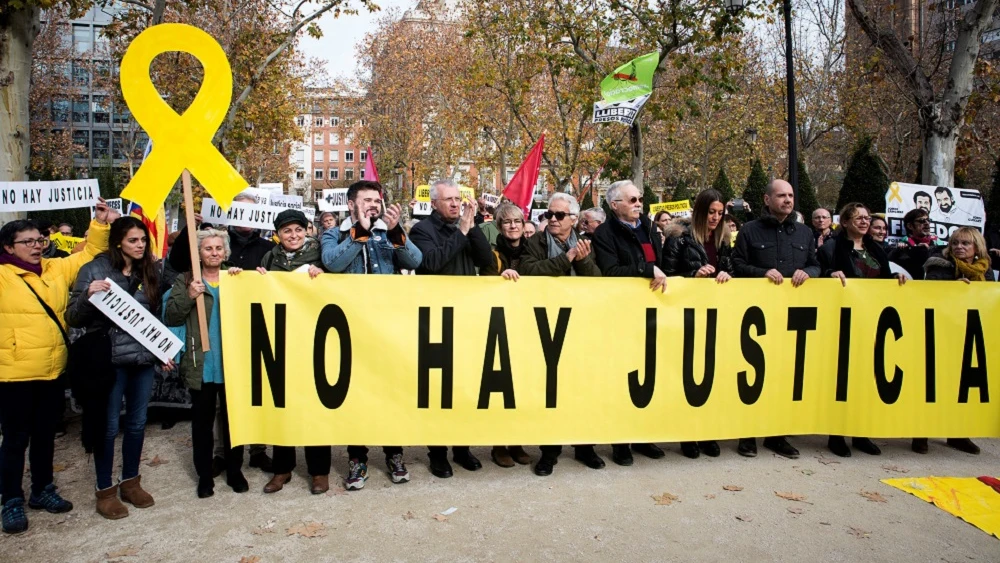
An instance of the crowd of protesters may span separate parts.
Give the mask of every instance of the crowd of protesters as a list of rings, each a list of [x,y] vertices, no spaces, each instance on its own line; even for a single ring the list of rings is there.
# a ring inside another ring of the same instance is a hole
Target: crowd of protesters
[[[991,260],[1000,256],[977,229],[959,228],[943,246],[929,234],[929,212],[918,207],[903,218],[907,236],[904,243],[887,244],[887,222],[860,203],[850,203],[839,211],[839,225],[828,209],[816,209],[808,226],[796,212],[793,188],[781,179],[769,182],[759,217],[742,224],[718,190],[707,189],[696,196],[690,217],[674,217],[663,210],[650,219],[645,213],[642,192],[630,181],[614,182],[605,197],[610,214],[599,208],[582,211],[574,196],[553,193],[538,224],[526,220],[522,210],[506,202],[488,211],[483,201],[464,200],[456,183],[441,179],[430,186],[431,216],[406,222],[404,208],[384,202],[382,186],[363,180],[348,188],[347,217],[321,213],[318,229],[301,211],[289,209],[276,215],[272,237],[252,228],[195,225],[201,279],[194,279],[187,232],[175,233],[167,260],[154,259],[148,230],[140,220],[119,216],[101,201],[78,253],[54,252],[49,230],[72,234],[72,228],[17,219],[0,228],[0,480],[3,532],[18,533],[29,527],[22,484],[26,451],[32,467],[27,507],[61,514],[73,508],[54,485],[52,467],[55,434],[64,408],[65,372],[84,411],[82,441],[94,459],[96,512],[109,519],[126,518],[130,509],[152,507],[154,498],[142,485],[139,468],[156,357],[104,316],[89,300],[93,294],[110,289],[109,278],[177,333],[186,346],[175,365],[191,396],[192,455],[199,498],[213,496],[215,479],[225,471],[227,485],[237,494],[250,490],[243,469],[244,449],[230,445],[223,364],[219,284],[222,275],[266,275],[271,271],[379,275],[500,276],[515,283],[522,276],[646,278],[652,291],[666,291],[669,277],[709,278],[722,285],[735,277],[761,278],[798,287],[818,277],[836,278],[846,285],[856,278],[953,280],[966,283],[995,281]],[[249,446],[250,465],[273,475],[262,491],[277,494],[291,479],[296,460],[296,448],[275,446],[269,458],[265,445]],[[329,491],[332,446],[304,447],[312,494]],[[360,490],[368,478],[368,447],[351,444],[345,489]],[[622,466],[633,465],[633,452],[656,460],[666,454],[654,443],[613,444],[611,461]],[[531,464],[533,458],[523,445],[495,445],[491,458],[500,467]],[[394,484],[410,481],[401,446],[383,448],[386,471]],[[439,479],[454,476],[446,446],[428,447],[430,472]],[[533,472],[542,477],[553,474],[562,446],[542,446]],[[691,458],[722,455],[717,441],[682,442],[682,455]],[[574,445],[575,459],[594,470],[606,466],[591,444]],[[451,459],[468,472],[483,467],[467,446],[452,446]],[[763,446],[786,458],[800,455],[784,436],[763,437]],[[204,352],[196,301],[204,299],[210,352]],[[828,448],[839,457],[852,455],[845,436],[829,436]],[[757,456],[757,439],[739,438],[736,452],[747,457]],[[877,456],[881,450],[867,437],[852,437],[852,447]],[[961,451],[977,455],[979,448],[967,438],[952,438],[946,443]],[[113,476],[116,437],[122,432],[121,474]],[[928,440],[914,437],[912,450],[927,453]],[[70,343],[68,327],[84,330],[83,336]],[[254,201],[252,196],[240,194],[236,201]]]

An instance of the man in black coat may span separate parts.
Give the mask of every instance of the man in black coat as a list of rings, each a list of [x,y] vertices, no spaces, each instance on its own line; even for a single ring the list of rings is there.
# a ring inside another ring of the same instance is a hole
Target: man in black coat
[[[666,291],[666,276],[661,268],[662,252],[661,238],[651,221],[643,213],[642,193],[630,180],[614,182],[607,191],[606,198],[614,214],[594,231],[592,237],[597,263],[604,277],[640,277],[650,279],[650,289]],[[613,445],[612,459],[617,465],[628,466],[633,464],[632,450],[655,460],[664,457],[662,449],[651,443]]]
[[[738,277],[766,277],[779,286],[786,277],[791,279],[792,287],[798,287],[811,277],[820,277],[821,267],[816,254],[816,241],[810,228],[795,222],[794,207],[794,192],[791,184],[776,178],[768,184],[764,197],[765,211],[761,218],[746,223],[739,232],[733,257],[734,274]],[[764,446],[785,457],[796,459],[799,455],[798,450],[789,444],[785,437],[769,437],[764,439]],[[740,438],[737,453],[746,457],[755,457],[757,453],[755,438]]]
[[[922,208],[916,208],[904,214],[903,223],[908,238],[904,244],[891,250],[888,257],[890,261],[895,263],[905,269],[912,279],[919,280],[924,279],[924,265],[936,247],[936,238],[930,234],[931,224],[928,212]]]
[[[475,201],[467,201],[462,212],[462,197],[454,180],[437,180],[431,186],[430,195],[433,212],[429,218],[421,221],[410,230],[410,238],[424,256],[417,273],[421,275],[443,275],[476,276],[478,268],[486,268],[494,265],[494,255],[491,246],[483,232],[476,226],[475,219],[478,207]],[[446,478],[453,476],[452,466],[447,461],[447,446],[430,446],[429,450],[430,470],[435,477]],[[480,462],[470,451],[468,446],[453,446],[453,460],[467,470],[474,471],[482,467]]]

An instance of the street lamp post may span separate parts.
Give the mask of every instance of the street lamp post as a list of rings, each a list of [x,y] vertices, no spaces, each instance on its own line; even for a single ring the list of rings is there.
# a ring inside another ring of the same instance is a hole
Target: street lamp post
[[[415,197],[415,163],[411,162],[410,168],[411,176],[411,199]]]
[[[399,191],[399,195],[402,199],[404,189],[403,176],[406,170],[406,165],[402,161],[398,161],[394,164],[393,168],[397,178],[397,187]]]

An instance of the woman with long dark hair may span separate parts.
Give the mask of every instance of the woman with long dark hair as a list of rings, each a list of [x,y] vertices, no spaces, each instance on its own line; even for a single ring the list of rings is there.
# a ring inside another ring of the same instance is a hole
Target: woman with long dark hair
[[[134,338],[97,309],[89,300],[93,294],[111,289],[108,278],[135,298],[138,303],[154,315],[158,314],[161,295],[159,265],[151,250],[149,231],[142,221],[132,217],[121,217],[111,224],[108,250],[82,268],[73,289],[65,320],[71,327],[86,329],[85,342],[90,357],[107,359],[93,367],[93,391],[97,401],[90,401],[85,410],[85,417],[98,422],[86,425],[93,446],[97,489],[97,512],[110,520],[128,516],[128,510],[122,500],[138,508],[145,508],[154,505],[154,498],[140,486],[139,465],[143,447],[147,408],[152,389],[156,357]],[[117,483],[113,483],[114,448],[123,400],[125,404],[124,431],[122,446],[122,471]]]
[[[725,205],[720,192],[713,189],[707,189],[698,194],[695,200],[691,219],[675,218],[667,228],[664,249],[665,275],[699,278],[713,278],[718,283],[725,283],[731,279],[732,266],[731,261],[732,246],[728,222],[724,221]],[[682,454],[691,459],[699,457],[702,452],[711,457],[721,455],[717,441],[681,442]]]
[[[875,239],[869,231],[873,220],[869,209],[862,203],[848,203],[840,211],[840,229],[819,248],[818,255],[824,276],[840,279],[845,287],[849,278],[876,279],[885,279],[898,278],[900,285],[905,283],[907,277],[893,274],[890,269],[888,256],[882,243]],[[842,457],[851,457],[851,451],[844,436],[833,435],[828,438],[828,448],[836,455]],[[852,444],[855,448],[871,455],[880,455],[881,451],[870,439],[863,437],[853,437]]]

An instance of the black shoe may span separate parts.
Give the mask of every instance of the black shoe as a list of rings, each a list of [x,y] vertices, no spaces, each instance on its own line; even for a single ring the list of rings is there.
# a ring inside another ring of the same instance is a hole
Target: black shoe
[[[633,458],[628,444],[624,445],[613,445],[612,459],[615,464],[622,466],[629,466],[633,465]]]
[[[198,498],[204,499],[210,497],[214,495],[214,479],[204,479],[199,479],[197,488],[197,492]]]
[[[764,439],[764,446],[782,456],[791,459],[796,459],[800,456],[799,451],[790,444],[785,437],[771,437]]]
[[[539,476],[548,476],[552,474],[554,466],[557,462],[557,459],[546,456],[542,456],[540,460],[536,464],[534,468],[534,473]]]
[[[952,438],[947,440],[947,445],[962,452],[974,455],[980,455],[980,448],[973,443],[969,438]]]
[[[227,475],[227,483],[235,493],[243,493],[249,491],[249,485],[242,472],[238,471],[234,473]]]
[[[928,454],[928,438],[914,438],[912,441],[911,448],[915,453],[922,454]]]
[[[719,457],[721,452],[718,443],[715,441],[704,441],[698,443],[701,452],[710,457]]]
[[[870,455],[881,455],[881,450],[874,442],[867,438],[859,437],[852,438],[852,446],[860,451]]]
[[[431,472],[435,477],[442,478],[449,478],[453,476],[453,472],[452,467],[446,458],[442,457],[430,457],[429,467]]]
[[[256,454],[251,455],[249,461],[249,467],[254,468],[259,468],[262,472],[269,473],[273,473],[273,463],[271,458],[264,451]]]
[[[212,472],[213,478],[221,475],[225,470],[226,464],[224,458],[220,456],[215,456],[212,461]]]
[[[666,455],[657,445],[650,443],[639,443],[637,444],[632,444],[632,451],[640,454],[652,459],[661,459]]]
[[[176,420],[171,419],[169,420],[163,420],[161,423],[161,429],[164,430],[169,430],[173,428],[176,424]]]
[[[465,451],[454,454],[453,460],[465,469],[469,471],[475,471],[481,469],[482,466],[479,460],[467,450]]]
[[[593,447],[587,448],[577,448],[574,455],[575,459],[592,469],[602,469],[606,466],[604,460],[597,454]]]
[[[740,438],[738,444],[738,454],[745,457],[757,457],[757,448],[755,438]]]
[[[846,458],[852,455],[851,451],[846,442],[845,437],[841,436],[831,435],[828,439],[828,448],[834,455]]]
[[[697,442],[681,442],[681,448],[682,454],[686,457],[692,459],[697,459],[700,455],[701,451]]]

